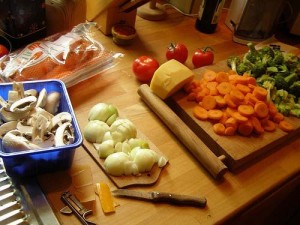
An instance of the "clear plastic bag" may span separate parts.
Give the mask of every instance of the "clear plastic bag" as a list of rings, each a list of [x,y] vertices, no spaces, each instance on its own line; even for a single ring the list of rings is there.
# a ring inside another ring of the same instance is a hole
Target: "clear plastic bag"
[[[0,75],[3,82],[54,79],[60,79],[69,87],[83,80],[87,79],[112,66],[115,58],[120,54],[118,54],[108,50],[99,42],[93,38],[94,34],[93,32],[97,32],[96,25],[95,23],[87,22],[76,26],[69,32],[56,34],[41,40],[32,43],[28,45],[23,49],[18,50],[0,59]]]

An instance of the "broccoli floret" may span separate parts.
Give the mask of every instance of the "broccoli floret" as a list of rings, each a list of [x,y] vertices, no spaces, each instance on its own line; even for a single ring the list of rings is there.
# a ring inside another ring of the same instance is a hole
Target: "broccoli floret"
[[[273,48],[270,46],[265,46],[258,50],[259,53],[261,58],[267,55],[268,56],[272,58],[274,58],[274,53],[275,55]]]
[[[275,85],[277,89],[281,89],[288,90],[289,86],[287,81],[286,83],[285,77],[284,77],[279,73],[277,73],[274,77],[275,81]]]
[[[284,64],[286,64],[289,68],[293,68],[299,64],[299,59],[297,55],[292,53],[288,53],[284,54]]]
[[[289,88],[289,92],[297,97],[300,97],[300,81],[297,81],[293,83]]]
[[[256,79],[257,83],[262,86],[264,82],[268,81],[269,82],[275,84],[275,79],[269,75],[265,74],[261,76]]]
[[[282,65],[284,62],[284,57],[281,51],[279,50],[275,50],[273,51],[274,55],[270,61],[268,61],[269,66],[273,66]]]
[[[253,69],[253,65],[249,62],[246,61],[242,61],[241,63],[237,65],[236,70],[236,72],[240,75],[244,75],[242,74],[247,73],[251,74],[251,70]]]
[[[260,55],[258,51],[256,49],[254,44],[250,42],[250,43],[247,44],[247,45],[249,49],[249,51],[244,55],[244,59],[246,59],[250,61],[251,63],[255,63],[256,61],[260,60]]]
[[[284,78],[286,82],[287,82],[289,86],[293,84],[294,82],[298,81],[298,77],[296,73],[291,73],[291,74],[287,76]]]
[[[290,104],[288,104],[283,102],[279,104],[275,104],[278,111],[283,114],[283,115],[288,116],[293,108],[294,107]]]
[[[298,118],[300,118],[300,109],[298,108],[294,108],[290,110],[290,115],[292,115]]]
[[[299,63],[295,65],[293,66],[295,67],[290,68],[290,72],[295,73],[299,76],[300,76],[300,60]]]
[[[241,63],[241,59],[237,56],[230,56],[227,60],[227,66],[232,69],[232,70],[236,72],[237,65]]]

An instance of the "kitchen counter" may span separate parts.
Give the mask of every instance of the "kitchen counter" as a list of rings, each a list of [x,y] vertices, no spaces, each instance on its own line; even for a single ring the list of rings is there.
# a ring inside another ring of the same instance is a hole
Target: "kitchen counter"
[[[150,191],[154,190],[198,196],[206,196],[208,205],[204,208],[170,205],[161,203],[157,204],[129,199],[116,199],[118,206],[115,213],[105,215],[102,211],[97,195],[93,208],[93,215],[87,218],[99,225],[140,225],[145,224],[149,225],[170,224],[175,225],[186,224],[190,225],[233,224],[277,224],[272,222],[287,221],[294,211],[300,191],[300,164],[299,137],[279,147],[270,154],[265,155],[254,162],[235,172],[227,172],[221,180],[215,180],[199,163],[155,114],[147,106],[139,97],[137,90],[141,84],[135,78],[131,70],[131,65],[134,59],[142,55],[148,55],[154,57],[161,63],[165,62],[165,51],[170,42],[182,42],[186,44],[190,53],[186,65],[192,69],[191,56],[196,49],[211,45],[215,53],[215,62],[226,59],[228,56],[242,54],[246,51],[247,47],[232,41],[232,33],[224,23],[226,14],[225,10],[215,34],[205,34],[198,31],[194,28],[195,18],[184,16],[168,6],[166,19],[161,21],[148,21],[137,17],[136,24],[137,36],[131,46],[121,47],[114,44],[111,37],[100,35],[99,39],[107,48],[124,54],[113,67],[104,72],[67,89],[77,117],[83,117],[94,104],[104,102],[113,104],[129,119],[134,122],[137,128],[151,140],[169,160],[169,164],[163,170],[159,179],[154,185],[133,187],[130,189]],[[60,194],[68,188],[63,174],[57,173],[41,177],[41,186],[62,225],[81,224],[74,215],[69,216],[63,215],[58,211],[64,206],[60,199]],[[76,151],[72,168],[78,165],[89,165],[93,174],[94,183],[101,181],[108,183],[113,189],[115,186],[81,146]],[[295,46],[300,47],[299,43]]]

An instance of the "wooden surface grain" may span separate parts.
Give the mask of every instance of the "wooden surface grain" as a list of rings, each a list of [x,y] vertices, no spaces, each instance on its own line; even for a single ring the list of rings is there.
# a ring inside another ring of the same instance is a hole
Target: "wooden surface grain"
[[[215,33],[208,35],[195,30],[194,25],[195,19],[182,15],[171,8],[167,8],[167,18],[162,21],[147,21],[138,17],[136,22],[137,36],[132,45],[124,47],[118,46],[113,43],[111,37],[100,35],[99,40],[108,48],[116,52],[124,53],[124,57],[118,59],[114,67],[102,73],[67,89],[77,116],[87,115],[90,108],[97,103],[104,102],[116,105],[128,119],[132,121],[142,133],[150,139],[169,160],[169,165],[163,170],[159,179],[155,184],[143,187],[130,187],[136,190],[153,190],[198,196],[205,196],[207,200],[207,208],[181,207],[165,204],[157,204],[129,199],[114,198],[118,204],[116,212],[108,215],[103,214],[98,198],[94,195],[93,215],[88,218],[99,225],[144,225],[163,225],[167,224],[178,225],[184,224],[199,225],[223,224],[232,219],[268,198],[271,194],[294,179],[299,186],[300,161],[299,138],[277,147],[276,151],[257,159],[255,163],[246,166],[233,173],[228,171],[221,180],[214,179],[210,175],[167,127],[147,106],[140,98],[137,91],[141,84],[135,78],[131,70],[131,65],[134,59],[141,55],[148,55],[154,57],[161,63],[165,62],[165,50],[170,42],[185,42],[190,52],[186,65],[192,69],[191,55],[194,50],[206,46],[213,46],[215,53],[215,62],[220,61],[233,54],[243,54],[248,48],[232,41],[232,32],[224,25],[225,13],[223,16]],[[40,177],[40,183],[57,216],[63,225],[80,224],[76,217],[63,215],[58,212],[64,206],[60,199],[60,194],[72,185],[65,172],[52,173]],[[101,181],[108,183],[112,189],[116,187],[84,149],[80,147],[76,150],[73,165],[89,165],[93,174],[94,183]]]

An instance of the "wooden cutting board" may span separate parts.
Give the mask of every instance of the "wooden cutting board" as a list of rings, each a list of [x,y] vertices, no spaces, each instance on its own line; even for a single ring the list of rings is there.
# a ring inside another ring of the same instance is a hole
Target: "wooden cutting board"
[[[270,153],[275,150],[282,144],[286,143],[300,133],[300,119],[293,117],[286,118],[286,120],[292,123],[296,127],[295,131],[288,133],[284,132],[278,128],[277,128],[275,132],[266,132],[262,135],[258,136],[245,137],[237,135],[233,136],[221,136],[214,133],[212,129],[212,125],[210,122],[197,120],[193,115],[192,111],[196,103],[194,102],[187,101],[185,92],[177,92],[171,99],[166,102],[173,111],[177,114],[216,155],[225,155],[226,157],[225,163],[231,171],[237,169],[244,165],[249,163],[256,159],[263,154]],[[195,70],[196,75],[196,79],[200,79],[205,69],[208,69],[216,71],[226,71],[229,69],[226,64],[226,61],[222,61],[210,66]],[[278,42],[273,43],[280,45],[282,50],[289,52],[293,52],[298,51],[298,49]]]
[[[144,173],[141,174],[137,176],[114,176],[107,174],[104,168],[104,159],[100,159],[100,158],[97,152],[92,143],[89,142],[84,139],[83,141],[83,145],[82,146],[93,159],[97,164],[107,175],[115,185],[119,188],[123,188],[131,186],[150,185],[156,183],[164,167],[162,168],[158,167],[156,163],[151,170],[151,171]],[[88,122],[86,114],[86,112],[82,112],[84,113],[76,113],[76,115],[82,134],[84,128],[87,124]],[[151,149],[158,153],[159,157],[163,155],[159,149],[141,132],[137,129],[137,137],[143,139],[147,141]]]

